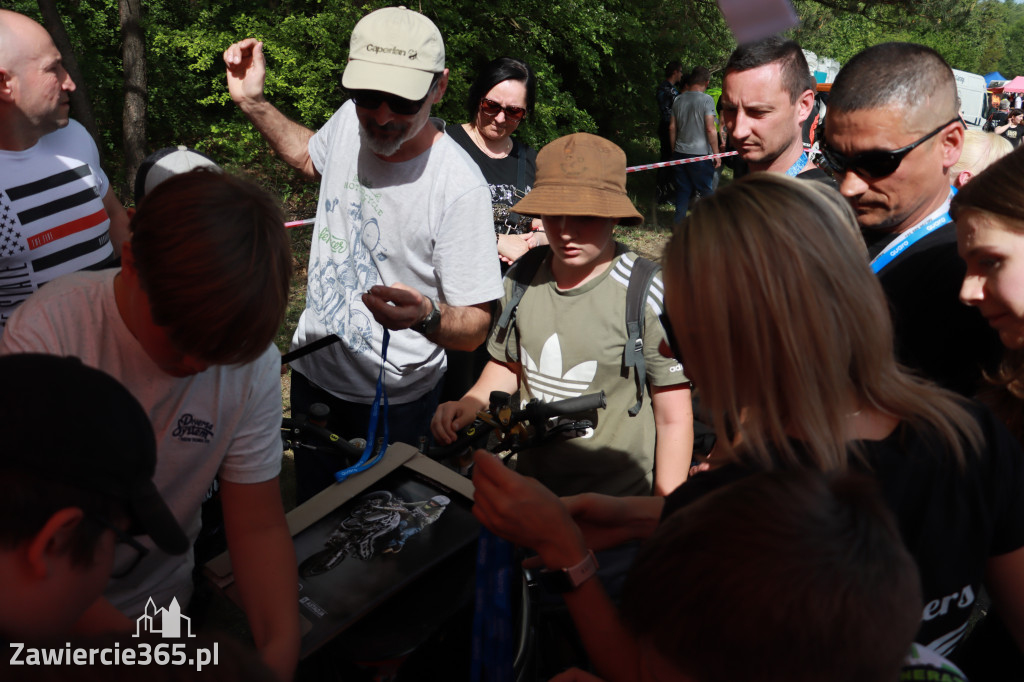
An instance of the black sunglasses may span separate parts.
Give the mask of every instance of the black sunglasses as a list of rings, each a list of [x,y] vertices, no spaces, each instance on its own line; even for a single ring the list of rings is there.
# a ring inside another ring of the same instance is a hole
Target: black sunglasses
[[[914,149],[933,137],[950,125],[961,121],[959,116],[943,124],[911,144],[895,150],[870,150],[848,157],[833,149],[828,144],[823,144],[820,150],[824,160],[826,168],[836,174],[844,174],[849,171],[871,178],[881,178],[889,175],[897,170],[905,156]]]
[[[673,355],[676,360],[682,361],[682,354],[680,350],[672,328],[671,322],[666,312],[663,312],[658,316],[665,334],[666,340]]]
[[[122,569],[116,572],[112,572],[110,577],[116,579],[123,578],[132,572],[149,552],[149,550],[138,542],[122,529],[111,523],[102,517],[95,514],[89,514],[88,518],[104,528],[113,532],[116,538],[117,544],[124,544],[133,549],[135,553],[133,559]]]
[[[480,110],[489,116],[497,116],[500,112],[504,111],[506,118],[513,121],[518,121],[524,118],[526,114],[526,109],[522,107],[512,106],[504,106],[499,103],[487,98],[482,98],[480,102]]]
[[[350,97],[358,107],[373,110],[378,109],[382,103],[386,102],[392,113],[405,116],[414,115],[420,111],[440,78],[441,73],[435,73],[426,95],[419,100],[411,100],[389,93],[373,90],[349,90]]]

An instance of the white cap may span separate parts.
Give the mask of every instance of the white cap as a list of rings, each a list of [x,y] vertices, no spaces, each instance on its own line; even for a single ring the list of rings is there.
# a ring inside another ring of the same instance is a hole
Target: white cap
[[[199,152],[184,146],[162,148],[147,157],[140,166],[136,176],[135,187],[135,199],[137,203],[156,186],[171,176],[205,167],[220,171],[220,167],[211,159]]]
[[[435,25],[426,16],[403,7],[391,7],[377,10],[365,16],[356,24],[351,35],[349,59],[342,76],[342,85],[349,90],[373,90],[385,92],[416,101],[425,97],[435,74],[445,69],[445,54],[442,36]]]

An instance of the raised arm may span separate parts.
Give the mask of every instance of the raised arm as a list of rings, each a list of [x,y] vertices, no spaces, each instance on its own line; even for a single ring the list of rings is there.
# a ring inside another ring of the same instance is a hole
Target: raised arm
[[[232,45],[224,51],[223,58],[226,65],[228,90],[232,99],[249,119],[283,160],[309,178],[320,177],[309,155],[308,144],[315,132],[289,119],[265,99],[264,92],[266,65],[262,49],[263,43],[253,38],[247,38]]]

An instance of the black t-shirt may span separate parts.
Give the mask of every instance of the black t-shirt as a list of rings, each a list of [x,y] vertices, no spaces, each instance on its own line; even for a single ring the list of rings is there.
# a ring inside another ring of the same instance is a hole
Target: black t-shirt
[[[1019,125],[1015,126],[1011,126],[1002,132],[1001,135],[1009,141],[1010,141],[1014,148],[1016,149],[1020,143],[1022,134],[1024,134],[1024,125]]]
[[[1008,124],[1009,118],[1009,112],[999,110],[992,114],[990,120],[991,124],[989,127],[993,130],[997,127]]]
[[[802,180],[811,180],[823,183],[834,189],[837,189],[837,183],[833,177],[819,167],[814,167],[798,174],[795,178]]]
[[[447,125],[446,131],[470,156],[480,169],[491,190],[492,203],[495,207],[495,230],[501,233],[521,233],[530,231],[529,219],[524,218],[520,220],[518,214],[511,213],[506,209],[519,201],[532,187],[536,172],[536,150],[520,143],[513,138],[513,147],[508,156],[500,159],[490,157],[479,149],[461,125]],[[524,186],[517,187],[520,157],[522,161],[524,174]]]
[[[865,472],[879,481],[883,497],[895,515],[905,544],[920,568],[924,601],[923,620],[916,641],[946,656],[961,639],[984,578],[987,558],[1007,553],[1024,546],[1024,455],[1006,428],[986,409],[972,402],[968,408],[981,427],[985,445],[981,452],[968,454],[965,469],[962,473],[937,437],[917,432],[904,422],[882,441],[859,441],[867,466],[851,456],[851,469]],[[667,497],[662,519],[711,491],[755,472],[756,468],[731,464],[694,475]],[[802,444],[793,441],[799,452]]]
[[[958,256],[955,224],[949,223],[913,244],[878,274],[890,304],[895,334],[897,360],[943,386],[966,396],[974,396],[980,384],[983,370],[994,371],[1004,352],[998,336],[977,310],[962,303],[959,294],[967,266]],[[874,258],[896,235],[888,232],[863,230],[870,257]]]

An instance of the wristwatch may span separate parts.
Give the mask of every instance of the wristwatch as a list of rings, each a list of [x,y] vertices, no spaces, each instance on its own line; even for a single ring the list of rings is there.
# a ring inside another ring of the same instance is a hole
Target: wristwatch
[[[539,575],[539,581],[548,591],[560,594],[573,591],[596,574],[599,566],[595,556],[592,550],[588,550],[587,555],[578,563],[569,567],[558,569],[543,569]]]
[[[418,332],[425,336],[429,336],[437,332],[440,327],[441,319],[441,312],[438,303],[432,299],[427,298],[432,307],[431,312],[422,320],[410,328]]]

